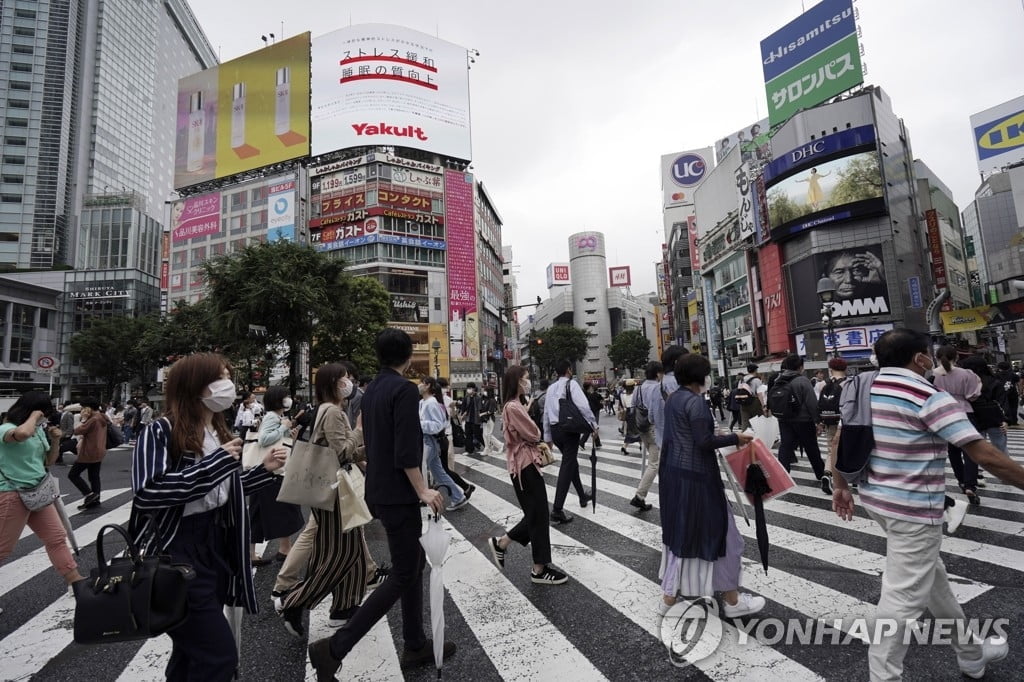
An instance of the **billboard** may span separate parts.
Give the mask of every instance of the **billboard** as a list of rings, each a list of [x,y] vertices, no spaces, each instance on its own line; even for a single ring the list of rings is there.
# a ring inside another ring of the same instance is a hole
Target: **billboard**
[[[171,228],[171,240],[176,243],[198,237],[219,233],[221,229],[221,196],[219,192],[213,192],[180,200],[174,203],[172,207]]]
[[[853,352],[861,351],[860,355],[867,355],[873,348],[874,344],[884,333],[893,329],[893,323],[884,324],[837,328],[832,335],[824,333],[825,348],[830,352],[833,348],[839,351]],[[799,334],[795,337],[797,348],[797,353],[802,356],[806,356],[807,352],[805,334]]]
[[[465,48],[404,27],[380,24],[365,24],[343,28],[313,39],[311,48],[312,74],[311,114],[314,156],[344,148],[363,146],[402,146],[466,160],[471,160],[468,66]]]
[[[721,164],[723,160],[734,147],[739,145],[741,150],[741,161],[760,161],[767,164],[771,159],[770,140],[772,133],[769,127],[768,119],[766,118],[725,136],[716,142],[715,149],[716,163]]]
[[[694,193],[714,167],[713,148],[708,147],[700,149],[661,156],[661,171],[664,208],[686,204],[692,204]]]
[[[940,312],[943,331],[947,334],[974,331],[984,328],[988,325],[992,316],[998,313],[998,308],[986,306]]]
[[[790,298],[795,327],[820,326],[822,304],[817,294],[817,281],[827,275],[836,285],[835,300],[832,306],[834,320],[843,320],[866,316],[889,315],[892,309],[887,284],[881,245],[867,245],[815,254],[792,265],[789,269]]]
[[[789,317],[784,294],[785,284],[781,267],[782,258],[781,247],[776,243],[769,243],[759,250],[759,260],[761,280],[761,296],[768,350],[769,354],[786,352],[790,348],[789,335]]]
[[[864,82],[852,0],[824,0],[762,41],[760,45],[770,124],[773,126],[786,120],[799,110],[811,108]]]
[[[631,279],[630,266],[617,266],[609,268],[609,281],[611,287],[629,287],[631,284]]]
[[[547,267],[546,272],[547,286],[548,290],[555,286],[562,286],[570,284],[570,267],[568,263],[550,263]]]
[[[948,287],[941,231],[936,210],[930,209],[925,211],[927,231],[927,238],[931,259],[931,269],[935,286],[939,289],[944,289]]]
[[[1024,95],[1007,102],[975,114],[970,117],[970,123],[973,131],[979,171],[984,174],[1024,159]]]
[[[472,174],[446,168],[444,172],[445,219],[448,251],[447,257],[448,281],[450,356],[453,362],[480,362],[480,336],[478,312],[475,248],[474,201],[474,179]]]
[[[291,178],[283,181],[276,182],[268,187],[268,234],[267,241],[295,241],[295,223],[296,181]]]
[[[310,40],[307,32],[182,79],[178,86],[174,187],[180,188],[309,155]]]

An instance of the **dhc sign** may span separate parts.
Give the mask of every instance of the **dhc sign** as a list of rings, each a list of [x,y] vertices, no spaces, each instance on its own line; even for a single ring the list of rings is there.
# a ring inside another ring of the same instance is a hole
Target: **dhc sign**
[[[769,184],[773,179],[788,174],[797,169],[815,163],[820,163],[819,159],[847,150],[874,144],[876,140],[874,126],[864,125],[847,129],[810,141],[775,158],[764,170],[764,181]]]

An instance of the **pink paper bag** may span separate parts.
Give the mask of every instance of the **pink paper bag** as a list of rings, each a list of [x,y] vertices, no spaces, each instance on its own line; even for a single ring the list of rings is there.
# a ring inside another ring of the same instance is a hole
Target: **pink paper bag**
[[[765,501],[772,499],[786,492],[795,486],[793,479],[770,450],[762,441],[756,439],[736,451],[725,456],[728,464],[732,470],[740,490],[745,489],[748,465],[755,462],[760,464],[763,469],[771,491],[761,498]],[[753,504],[753,500],[747,495],[749,501]]]

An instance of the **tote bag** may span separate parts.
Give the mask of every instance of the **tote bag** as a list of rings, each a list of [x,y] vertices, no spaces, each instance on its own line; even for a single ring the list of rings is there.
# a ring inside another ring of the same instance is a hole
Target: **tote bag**
[[[326,446],[316,444],[316,440],[322,435],[322,423],[327,409],[321,409],[314,423],[311,435],[308,441],[298,440],[294,444],[276,501],[313,507],[325,510],[333,510],[335,506],[338,465],[338,458],[334,450]]]
[[[258,432],[251,430],[247,434],[243,447],[241,459],[243,470],[247,470],[261,465],[268,452],[280,446],[292,449],[294,445],[293,440],[287,437],[277,441],[267,446],[260,446],[258,442]],[[272,472],[274,475],[283,476],[286,472],[286,465]]]
[[[350,464],[346,464],[337,470],[337,491],[341,515],[343,532],[347,532],[367,524],[373,519],[365,500],[365,476],[357,466]]]

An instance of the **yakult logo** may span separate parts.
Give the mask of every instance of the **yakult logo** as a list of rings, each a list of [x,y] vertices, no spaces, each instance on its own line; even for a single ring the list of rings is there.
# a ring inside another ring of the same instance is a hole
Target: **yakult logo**
[[[693,187],[701,182],[707,170],[707,165],[704,158],[698,154],[690,153],[682,155],[675,160],[671,167],[671,176],[674,183],[682,187]]]
[[[407,126],[395,126],[381,121],[379,124],[359,123],[351,125],[358,136],[369,136],[384,135],[400,137],[414,137],[419,140],[424,141],[429,139],[421,127],[409,125]]]

